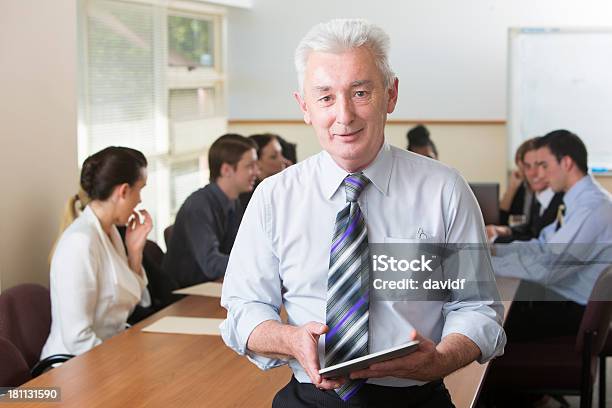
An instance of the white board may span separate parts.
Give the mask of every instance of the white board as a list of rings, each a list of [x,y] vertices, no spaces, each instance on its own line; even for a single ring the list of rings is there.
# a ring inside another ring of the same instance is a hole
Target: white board
[[[516,28],[509,31],[508,127],[509,137],[508,163],[512,165],[516,149],[523,140],[536,136],[541,136],[555,129],[567,129],[577,134],[586,144],[589,157],[589,167],[595,172],[603,172],[607,169],[612,169],[612,28],[603,29],[523,28]]]

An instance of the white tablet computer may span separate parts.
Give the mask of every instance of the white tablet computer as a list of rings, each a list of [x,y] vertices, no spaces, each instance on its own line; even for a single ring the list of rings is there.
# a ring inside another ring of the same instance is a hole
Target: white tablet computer
[[[333,378],[347,376],[352,372],[367,368],[372,364],[404,356],[413,352],[418,348],[419,340],[409,342],[391,348],[333,365],[319,370],[319,374],[325,378]]]

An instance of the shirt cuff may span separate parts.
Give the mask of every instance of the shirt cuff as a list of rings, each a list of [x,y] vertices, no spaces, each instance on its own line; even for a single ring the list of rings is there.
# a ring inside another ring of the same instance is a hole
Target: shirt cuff
[[[264,370],[287,364],[286,360],[267,357],[257,354],[247,349],[247,342],[253,330],[259,325],[265,321],[271,320],[280,322],[280,317],[276,311],[268,305],[260,303],[250,303],[242,306],[240,311],[235,315],[231,316],[228,312],[228,317],[221,323],[220,327],[222,337],[226,345],[241,355],[246,355],[248,359],[261,369]]]
[[[461,311],[454,311],[447,315],[443,331],[442,338],[453,333],[461,334],[467,337],[471,340],[479,347],[481,354],[477,361],[482,364],[495,357],[502,355],[506,341],[506,336],[504,330],[498,322],[478,312],[474,311],[463,312]]]

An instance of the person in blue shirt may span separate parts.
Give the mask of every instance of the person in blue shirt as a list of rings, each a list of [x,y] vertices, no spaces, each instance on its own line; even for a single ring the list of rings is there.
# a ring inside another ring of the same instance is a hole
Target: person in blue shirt
[[[519,296],[527,293],[529,300],[556,300],[524,303],[512,311],[506,326],[509,341],[518,341],[563,335],[573,335],[577,333],[584,309],[596,280],[601,273],[612,262],[612,197],[588,173],[586,147],[578,136],[566,130],[556,130],[537,140],[537,164],[554,192],[566,192],[558,213],[557,220],[542,230],[538,237],[526,242],[495,246],[492,261],[496,275],[521,278],[531,289],[529,293],[519,290]]]

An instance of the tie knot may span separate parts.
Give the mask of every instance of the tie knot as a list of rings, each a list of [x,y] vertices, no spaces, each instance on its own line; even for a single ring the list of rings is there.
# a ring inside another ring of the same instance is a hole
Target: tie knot
[[[370,182],[368,178],[360,172],[360,173],[349,174],[344,180],[344,184],[345,188],[347,202],[357,202],[358,199],[361,193]]]

